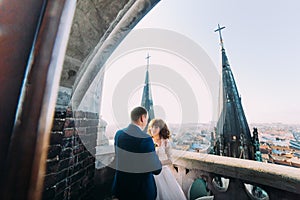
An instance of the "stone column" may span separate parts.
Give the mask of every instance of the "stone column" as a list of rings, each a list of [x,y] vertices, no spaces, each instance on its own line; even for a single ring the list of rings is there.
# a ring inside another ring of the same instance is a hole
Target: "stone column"
[[[109,142],[106,136],[105,135],[107,123],[106,121],[102,119],[102,116],[100,116],[99,123],[97,138],[97,146],[106,146],[110,143]]]
[[[96,153],[96,162],[95,164],[97,169],[99,169],[103,168],[107,166],[113,161],[114,157],[114,146],[109,146],[109,142],[106,136],[105,135],[107,123],[105,120],[104,121],[100,115],[98,130],[97,142]]]

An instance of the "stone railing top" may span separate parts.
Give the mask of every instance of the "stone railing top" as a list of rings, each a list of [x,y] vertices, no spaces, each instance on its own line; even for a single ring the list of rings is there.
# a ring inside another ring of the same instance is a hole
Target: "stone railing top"
[[[173,150],[172,152],[173,160],[173,164],[184,167],[187,169],[195,169],[219,175],[229,178],[236,178],[246,182],[246,183],[259,184],[265,185],[292,192],[300,194],[300,169],[292,167],[254,161],[228,157],[199,153],[183,151]]]
[[[192,152],[176,150],[173,149],[172,152],[173,164],[179,166],[183,167],[190,170],[194,169],[222,176],[226,178],[234,178],[242,180],[246,183],[264,185],[276,188],[294,193],[300,194],[300,169],[298,168],[254,161],[235,158],[229,157],[224,157],[215,155]],[[100,150],[100,152],[96,155],[100,156],[106,154],[114,155],[114,150],[113,146],[108,146],[105,148]]]

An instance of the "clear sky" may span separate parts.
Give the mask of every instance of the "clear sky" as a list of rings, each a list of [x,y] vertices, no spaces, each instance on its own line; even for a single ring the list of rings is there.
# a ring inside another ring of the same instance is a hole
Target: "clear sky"
[[[248,1],[226,0],[161,0],[142,20],[135,29],[154,28],[170,30],[183,35],[193,41],[203,49],[216,67],[220,70],[221,57],[218,34],[214,32],[218,23],[225,28],[222,33],[227,56],[241,96],[245,113],[249,123],[264,122],[300,123],[300,68],[299,64],[300,52],[300,28],[299,24],[300,16],[300,1],[296,0],[279,1],[281,0]],[[159,87],[159,80],[157,80],[153,93],[153,99],[157,98],[157,93],[166,94],[165,98],[169,99],[169,103],[155,106],[162,116],[171,122],[182,120],[180,115],[184,106],[175,106],[180,103],[180,96],[171,94],[176,92],[173,87]],[[208,94],[207,90],[203,89],[202,97],[195,96],[195,102],[202,98],[203,102],[196,106],[196,111],[200,113],[196,122],[205,122],[210,121],[213,114],[209,103],[213,97]],[[167,66],[154,58],[160,58],[157,52],[143,49],[141,53],[141,63],[131,64],[130,66],[144,67],[146,54],[150,51],[152,57],[150,61],[157,66]],[[141,94],[142,85],[135,87],[128,100],[128,106],[140,103],[137,97]],[[192,73],[192,67],[185,67],[190,75],[182,75],[188,84],[206,85],[199,80],[188,78]],[[109,99],[102,102],[102,113],[105,120],[111,117],[104,113],[111,112],[107,103]],[[107,82],[111,79],[108,72],[104,84],[104,97],[107,91]],[[183,68],[175,67],[173,71],[184,74]],[[144,73],[142,69],[141,79],[143,83]],[[174,109],[170,108],[166,105],[173,106]],[[152,71],[155,75],[155,66]],[[188,123],[193,121],[187,118]],[[119,79],[125,75],[120,74]]]

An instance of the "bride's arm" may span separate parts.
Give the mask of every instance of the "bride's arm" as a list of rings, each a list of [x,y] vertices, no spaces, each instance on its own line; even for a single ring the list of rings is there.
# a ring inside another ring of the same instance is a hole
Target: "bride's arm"
[[[163,165],[166,164],[164,165],[172,164],[172,155],[171,144],[169,140],[168,139],[164,140],[165,144],[164,143],[165,147],[165,152],[167,156],[168,159],[164,162],[162,163]]]

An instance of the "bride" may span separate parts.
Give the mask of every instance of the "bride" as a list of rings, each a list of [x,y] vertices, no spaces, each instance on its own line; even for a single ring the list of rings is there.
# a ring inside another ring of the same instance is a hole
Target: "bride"
[[[169,139],[170,137],[170,132],[166,124],[163,120],[159,119],[154,119],[149,122],[148,128],[148,132],[152,137],[156,146],[156,150],[157,154],[163,165],[161,173],[158,175],[154,176],[156,184],[157,190],[157,196],[156,200],[187,200],[181,188],[177,182],[170,169],[167,165],[172,164],[171,159],[171,147]]]

